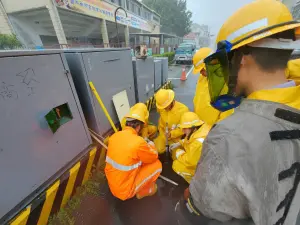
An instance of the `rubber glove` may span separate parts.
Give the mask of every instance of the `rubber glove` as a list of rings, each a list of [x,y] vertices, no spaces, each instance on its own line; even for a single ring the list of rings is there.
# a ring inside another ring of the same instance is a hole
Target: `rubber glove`
[[[150,141],[146,136],[144,139],[148,144],[153,146],[154,148],[155,146],[154,142]]]
[[[170,148],[170,151],[174,150],[176,148],[181,146],[181,143],[177,142],[178,143],[171,144],[169,150]]]
[[[177,150],[176,153],[176,159],[178,159],[181,155],[185,154],[185,151],[180,149],[181,150]]]

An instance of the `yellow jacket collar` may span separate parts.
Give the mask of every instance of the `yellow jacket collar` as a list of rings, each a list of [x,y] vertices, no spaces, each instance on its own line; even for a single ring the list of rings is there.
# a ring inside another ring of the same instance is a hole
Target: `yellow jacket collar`
[[[246,98],[248,99],[258,100],[269,101],[284,104],[294,108],[300,109],[300,86],[294,86],[296,87],[280,88],[267,90],[263,90],[257,91],[251,94]]]

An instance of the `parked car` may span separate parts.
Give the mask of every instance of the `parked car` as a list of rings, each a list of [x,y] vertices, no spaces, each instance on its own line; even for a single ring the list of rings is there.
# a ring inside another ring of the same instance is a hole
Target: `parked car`
[[[175,60],[176,64],[192,64],[192,59],[195,53],[196,47],[194,44],[187,43],[183,43],[178,46],[178,47],[175,51]]]

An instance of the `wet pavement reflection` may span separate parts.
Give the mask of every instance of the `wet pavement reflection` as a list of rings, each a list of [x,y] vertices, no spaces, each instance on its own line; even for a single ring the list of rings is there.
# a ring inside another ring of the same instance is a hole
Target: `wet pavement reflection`
[[[162,157],[161,160],[163,163],[163,170],[162,175],[174,181],[180,185],[176,186],[158,178],[158,192],[156,195],[139,200],[135,198],[125,201],[117,200],[110,192],[107,184],[101,189],[102,205],[109,208],[108,210],[102,210],[97,219],[90,223],[84,225],[100,225],[174,225],[249,225],[254,223],[247,221],[231,221],[227,223],[220,223],[220,222],[203,218],[203,222],[194,224],[186,220],[178,221],[178,218],[183,218],[175,212],[175,206],[182,197],[184,191],[188,186],[184,179],[175,174],[171,168],[172,164]],[[198,77],[191,75],[187,81],[183,82],[179,80],[172,80],[176,94],[176,99],[184,103],[193,111],[193,96]],[[181,71],[181,67],[172,67],[170,77],[179,78]],[[157,123],[158,115],[155,110],[151,112],[150,121],[156,123]]]
[[[104,193],[102,189],[103,204],[111,209],[107,210],[101,210],[104,215],[99,215],[98,220],[99,223],[92,223],[90,224],[113,225],[183,225],[196,224],[184,219],[179,214],[175,212],[175,207],[177,203],[183,195],[183,192],[187,185],[184,181],[176,180],[176,174],[170,174],[170,164],[164,164],[164,168],[163,175],[171,179],[175,177],[176,182],[181,184],[177,186],[160,179],[157,180],[158,188],[158,192],[156,195],[139,200],[135,198],[125,201],[119,200],[112,196],[107,185]],[[231,221],[227,223],[222,223],[213,220],[209,220],[203,217],[203,222],[199,223],[202,225],[249,225],[254,223],[248,221]],[[182,219],[180,223],[178,218]]]

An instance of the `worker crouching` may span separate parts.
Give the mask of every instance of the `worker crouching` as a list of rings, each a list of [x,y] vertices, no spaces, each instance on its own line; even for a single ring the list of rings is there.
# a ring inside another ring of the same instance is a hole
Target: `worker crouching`
[[[184,133],[182,131],[178,126],[180,122],[181,117],[184,113],[189,111],[187,106],[175,100],[175,95],[174,91],[162,89],[162,90],[158,91],[155,96],[156,100],[156,106],[160,115],[158,127],[159,135],[154,141],[154,142],[159,154],[163,154],[166,150],[166,146],[176,143],[181,140]],[[172,158],[175,159],[175,155],[172,155]]]
[[[149,112],[146,105],[143,103],[138,103],[133,106],[130,110],[134,110],[137,109],[143,111],[144,111],[145,117],[145,123],[141,132],[141,136],[146,139],[150,139],[151,140],[156,136],[157,132],[157,127],[154,125],[149,124]],[[126,117],[124,117],[121,122],[122,131],[126,126]]]
[[[126,200],[135,196],[139,199],[148,196],[154,195],[157,191],[156,181],[162,171],[162,167],[161,163],[158,159],[158,154],[152,141],[148,143],[140,136],[145,122],[145,113],[143,110],[133,109],[126,117],[126,125],[124,129],[116,133],[109,139],[106,162],[105,172],[111,192],[116,197],[122,200]]]
[[[196,168],[198,162],[200,158],[202,149],[202,144],[211,128],[211,126],[206,124],[202,121],[199,118],[195,113],[191,112],[187,112],[181,117],[180,127],[185,135],[185,139],[181,141],[170,146],[171,152],[173,148],[181,147],[175,151],[176,159],[173,163],[172,167],[175,172],[182,177],[189,183],[194,175]]]

